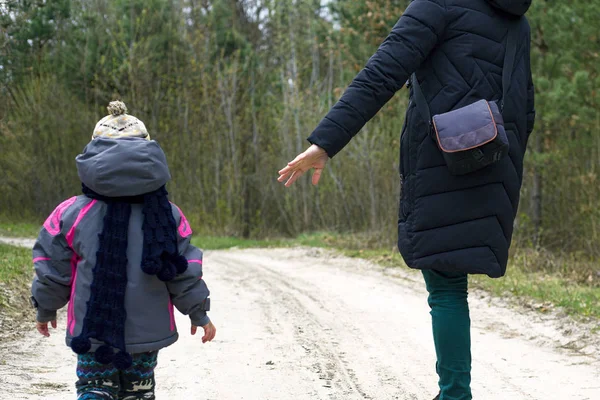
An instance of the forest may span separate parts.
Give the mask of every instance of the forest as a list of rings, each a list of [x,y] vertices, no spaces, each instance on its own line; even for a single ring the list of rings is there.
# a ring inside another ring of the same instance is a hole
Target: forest
[[[319,187],[311,187],[308,177],[289,190],[276,182],[278,169],[308,146],[306,138],[385,38],[410,1],[393,0],[7,0],[0,3],[0,219],[41,222],[61,200],[81,191],[73,159],[90,140],[94,124],[105,115],[107,103],[121,98],[166,151],[173,177],[168,186],[171,197],[186,213],[197,233],[257,238],[294,237],[302,233],[320,231],[359,234],[380,246],[394,246],[399,196],[399,140],[408,99],[407,90],[401,90],[343,151],[330,162]],[[571,260],[586,271],[581,277],[600,282],[600,31],[600,0],[534,1],[528,15],[532,32],[532,65],[536,96],[537,121],[528,148],[520,208],[516,223],[514,249],[528,249]]]

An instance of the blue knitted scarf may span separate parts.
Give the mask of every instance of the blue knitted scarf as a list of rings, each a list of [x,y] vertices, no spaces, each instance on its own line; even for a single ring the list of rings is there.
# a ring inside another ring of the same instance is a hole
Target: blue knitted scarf
[[[131,214],[131,204],[143,204],[144,221],[142,226],[144,240],[141,269],[149,275],[155,275],[162,281],[169,281],[187,270],[187,259],[178,253],[177,238],[177,227],[168,198],[168,194],[164,186],[157,190],[140,196],[113,198],[100,195],[83,185],[83,193],[89,197],[107,203],[107,210],[104,218],[102,231],[99,236],[99,243],[87,307],[81,334],[71,340],[71,347],[76,354],[83,354],[91,351],[90,337],[104,343],[95,352],[95,359],[102,364],[113,363],[120,371],[131,367],[133,357],[126,351],[125,336],[125,322],[127,317],[124,302],[127,283],[127,254],[129,221]],[[114,349],[119,350],[115,355]]]

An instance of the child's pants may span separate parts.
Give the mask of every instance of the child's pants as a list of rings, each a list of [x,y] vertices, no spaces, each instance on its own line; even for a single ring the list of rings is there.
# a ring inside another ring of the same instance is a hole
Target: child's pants
[[[467,298],[468,277],[466,273],[446,273],[429,270],[424,270],[423,273],[429,295],[428,301],[431,308],[433,334],[437,359],[436,369],[439,377],[439,385],[441,393],[440,400],[471,400],[472,396],[470,387],[471,377],[471,363],[470,320]]]
[[[153,352],[133,354],[133,365],[125,371],[120,371],[111,364],[101,364],[96,361],[93,353],[89,353],[78,356],[77,375],[79,379],[76,384],[78,400],[155,400],[154,389],[155,384],[154,375],[154,370],[157,364],[158,351]]]

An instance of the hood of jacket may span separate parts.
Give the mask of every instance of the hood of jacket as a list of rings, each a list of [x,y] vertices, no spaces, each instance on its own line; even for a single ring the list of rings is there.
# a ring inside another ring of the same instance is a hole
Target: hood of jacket
[[[98,138],[91,141],[85,148],[82,153],[76,157],[76,163],[79,176],[82,183],[100,195],[108,197],[116,197],[137,196],[157,190],[168,182],[171,178],[165,154],[156,141],[134,138],[128,139],[124,138],[118,139]]]
[[[532,0],[485,0],[489,3],[494,7],[503,11],[510,14],[517,16],[521,16],[525,14],[531,6]]]

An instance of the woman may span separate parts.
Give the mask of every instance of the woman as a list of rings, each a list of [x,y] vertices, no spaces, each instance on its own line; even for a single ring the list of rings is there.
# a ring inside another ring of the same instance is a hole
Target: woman
[[[482,99],[498,101],[503,94],[503,68],[511,30],[515,32],[516,50],[511,77],[503,103],[503,115],[509,143],[509,154],[494,164],[471,174],[459,176],[451,175],[438,146],[430,136],[429,123],[413,100],[414,87],[410,88],[410,101],[401,138],[401,165],[402,191],[398,227],[398,246],[408,266],[422,271],[429,294],[440,391],[436,400],[468,400],[472,398],[471,389],[470,319],[467,298],[468,274],[474,273],[500,277],[505,273],[522,180],[523,160],[528,139],[534,125],[534,93],[530,68],[530,27],[524,15],[532,2],[522,0],[416,0],[411,3],[390,34],[334,107],[328,113],[308,139],[312,146],[281,170],[279,180],[289,186],[310,169],[314,169],[313,184],[317,184],[328,159],[338,153],[403,85],[414,72],[432,116],[463,107]]]

